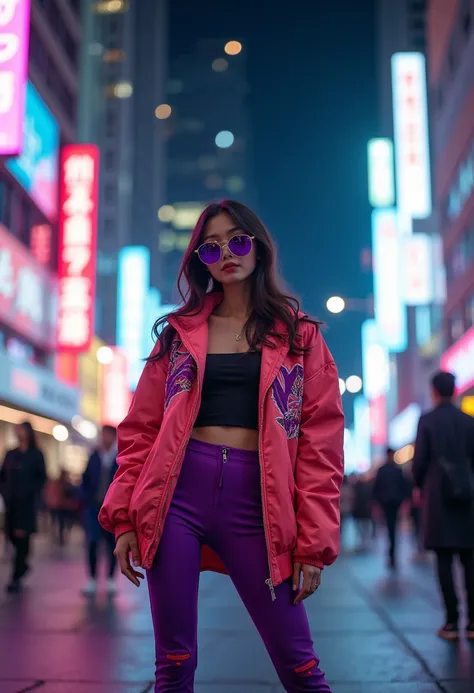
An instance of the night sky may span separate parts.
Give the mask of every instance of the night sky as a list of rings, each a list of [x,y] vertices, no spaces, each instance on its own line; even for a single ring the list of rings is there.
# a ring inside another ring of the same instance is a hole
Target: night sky
[[[367,198],[366,144],[368,139],[377,134],[377,96],[376,89],[374,0],[342,0],[332,3],[322,0],[294,0],[290,3],[245,0],[196,2],[192,0],[176,0],[171,3],[170,52],[175,56],[198,37],[242,40],[247,53],[258,204],[258,212],[278,242],[282,272],[307,312],[327,322],[326,337],[343,377],[354,373],[361,374],[360,347],[360,324],[364,316],[356,313],[330,317],[325,310],[325,298],[334,294],[350,297],[363,297],[371,292],[371,277],[361,269],[361,250],[370,244],[370,211]]]

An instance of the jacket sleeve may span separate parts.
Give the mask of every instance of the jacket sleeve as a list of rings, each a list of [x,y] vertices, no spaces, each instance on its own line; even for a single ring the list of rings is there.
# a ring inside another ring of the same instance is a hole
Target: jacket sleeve
[[[305,373],[301,425],[295,474],[296,494],[297,544],[294,553],[294,561],[312,565],[321,568],[334,562],[338,555],[340,543],[340,490],[344,473],[343,443],[344,433],[344,423],[337,368],[319,330],[315,327],[312,342],[312,349],[305,357]]]
[[[162,358],[160,361],[147,362],[135,391],[128,414],[117,429],[118,452],[117,461],[118,468],[113,481],[110,486],[99,514],[99,521],[107,531],[115,533],[116,538],[134,529],[130,521],[128,511],[134,488],[144,464],[160,430],[164,412],[164,398],[166,378],[166,367]]]
[[[431,456],[429,432],[426,424],[426,420],[424,416],[422,416],[419,421],[415,447],[415,452],[412,467],[413,478],[416,486],[422,488],[424,483],[430,462]]]

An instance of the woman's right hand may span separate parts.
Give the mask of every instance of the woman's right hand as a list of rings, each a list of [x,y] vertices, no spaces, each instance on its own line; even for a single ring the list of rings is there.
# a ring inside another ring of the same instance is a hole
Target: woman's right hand
[[[141,565],[141,559],[138,544],[137,536],[135,531],[130,531],[118,537],[114,554],[118,560],[122,574],[130,580],[135,586],[139,587],[139,580],[144,578],[144,575],[133,568],[130,562],[130,553],[132,556],[133,565],[137,567]]]

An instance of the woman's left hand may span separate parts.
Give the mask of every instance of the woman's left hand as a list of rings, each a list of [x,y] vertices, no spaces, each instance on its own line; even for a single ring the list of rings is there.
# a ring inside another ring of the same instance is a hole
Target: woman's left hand
[[[310,596],[317,590],[321,582],[321,569],[311,565],[296,562],[294,563],[293,582],[293,591],[300,589],[293,603],[297,604]],[[301,582],[301,574],[304,576]]]

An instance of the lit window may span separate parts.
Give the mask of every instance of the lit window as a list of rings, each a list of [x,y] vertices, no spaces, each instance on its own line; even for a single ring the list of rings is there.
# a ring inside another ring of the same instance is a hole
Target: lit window
[[[216,72],[225,72],[228,68],[228,63],[226,59],[222,58],[218,58],[213,61],[212,65],[212,69]]]
[[[97,14],[112,14],[124,12],[128,11],[128,3],[123,0],[106,0],[101,2],[97,2],[94,9]]]
[[[215,143],[217,147],[225,149],[231,147],[234,142],[234,136],[232,132],[225,130],[218,133],[215,138]]]
[[[103,55],[103,61],[106,63],[114,63],[123,62],[126,57],[125,51],[118,49],[113,50],[106,50]]]
[[[227,54],[233,56],[238,55],[242,50],[242,44],[237,41],[233,40],[228,42],[227,42],[224,49]]]
[[[158,119],[163,120],[169,118],[172,112],[171,106],[167,104],[160,104],[155,110],[155,115]]]
[[[133,89],[132,85],[128,82],[120,82],[115,84],[109,85],[106,90],[107,96],[111,98],[126,99],[131,97],[133,93]]]
[[[173,205],[163,205],[158,211],[158,218],[164,223],[172,221],[174,217],[175,211]]]

